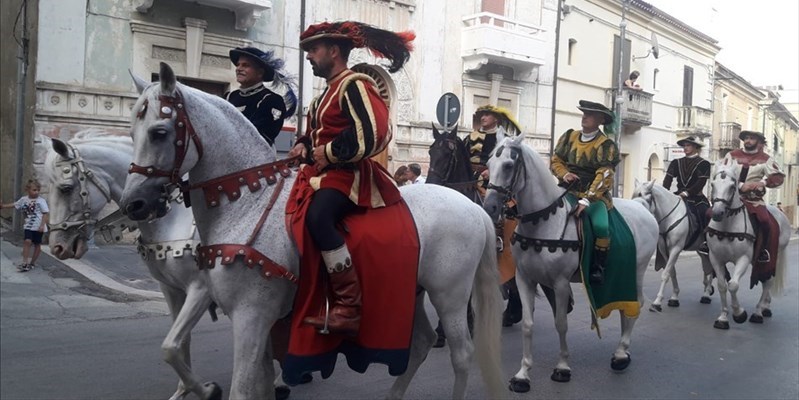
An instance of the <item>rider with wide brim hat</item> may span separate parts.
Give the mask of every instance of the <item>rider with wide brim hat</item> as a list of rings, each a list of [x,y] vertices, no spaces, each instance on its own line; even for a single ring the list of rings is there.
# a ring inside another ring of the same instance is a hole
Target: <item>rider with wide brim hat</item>
[[[767,140],[764,134],[760,132],[744,130],[739,133],[739,139],[743,141],[745,140],[747,136],[750,136],[758,138],[762,144],[766,144]]]
[[[672,183],[676,181],[676,194],[682,198],[689,210],[695,217],[697,224],[692,225],[686,243],[686,249],[697,240],[701,240],[698,250],[700,253],[707,254],[708,250],[704,237],[704,230],[709,222],[707,211],[710,207],[710,203],[704,193],[705,186],[710,176],[711,168],[710,162],[701,157],[700,153],[703,146],[693,135],[677,141],[677,145],[683,148],[685,156],[671,161],[668,166],[663,181],[663,187],[672,190]]]
[[[702,143],[698,142],[694,136],[690,136],[683,139],[677,141],[677,145],[681,147],[682,147],[688,144],[694,145],[697,149],[701,149],[704,145]]]
[[[293,89],[294,84],[293,79],[283,70],[285,62],[274,55],[273,51],[264,51],[254,47],[240,47],[229,50],[230,61],[236,66],[236,79],[241,87],[225,94],[225,98],[245,115],[269,144],[273,144],[282,129],[285,119],[290,117],[296,111],[297,99]],[[270,82],[273,89],[284,92],[282,95],[266,87],[263,82]]]
[[[582,130],[570,129],[560,137],[551,160],[550,170],[565,188],[579,200],[575,213],[578,217],[583,211],[587,213],[595,234],[595,251],[593,262],[590,267],[589,278],[591,284],[602,284],[607,253],[610,245],[610,237],[608,211],[613,208],[611,193],[614,183],[615,169],[620,160],[619,152],[615,142],[599,129],[600,125],[610,126],[614,121],[614,113],[602,104],[581,99],[577,108],[584,112],[581,122]]]

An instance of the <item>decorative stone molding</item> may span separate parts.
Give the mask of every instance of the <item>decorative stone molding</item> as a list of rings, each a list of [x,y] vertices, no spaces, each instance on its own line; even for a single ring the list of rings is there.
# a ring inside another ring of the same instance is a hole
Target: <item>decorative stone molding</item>
[[[126,93],[44,82],[38,82],[36,92],[37,101],[36,105],[35,122],[54,122],[70,124],[91,125],[128,129],[130,121],[130,113],[137,97],[134,93]]]
[[[272,8],[272,2],[268,0],[186,0],[184,1],[195,2],[204,5],[229,10],[233,12],[235,16],[235,29],[243,31],[249,30],[261,16],[264,11]],[[153,5],[154,0],[131,0],[136,11],[143,13],[148,12]]]

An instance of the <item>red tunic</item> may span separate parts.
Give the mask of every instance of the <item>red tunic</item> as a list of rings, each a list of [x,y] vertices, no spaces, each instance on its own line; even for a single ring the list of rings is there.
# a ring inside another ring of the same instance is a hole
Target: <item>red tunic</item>
[[[308,134],[299,140],[311,143],[312,147],[325,146],[326,155],[331,165],[316,174],[309,182],[313,189],[328,188],[336,189],[346,195],[358,206],[370,208],[382,207],[396,203],[401,197],[392,176],[377,162],[369,158],[379,153],[386,148],[392,137],[389,126],[387,106],[380,96],[372,79],[364,74],[356,73],[347,69],[328,81],[328,86],[322,95],[314,99],[308,114]]]

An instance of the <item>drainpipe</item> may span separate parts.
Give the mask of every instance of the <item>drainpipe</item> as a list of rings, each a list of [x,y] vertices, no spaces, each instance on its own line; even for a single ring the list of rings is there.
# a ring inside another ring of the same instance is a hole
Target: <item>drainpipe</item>
[[[555,42],[554,70],[553,81],[552,107],[551,114],[551,128],[549,152],[551,158],[554,154],[555,130],[556,108],[557,87],[558,77],[559,53],[560,31],[563,4],[565,0],[559,0],[556,17]]]
[[[24,131],[25,105],[28,47],[27,26],[27,1],[23,0],[20,12],[22,21],[21,40],[21,44],[18,48],[17,89],[16,98],[16,121],[15,144],[15,157],[17,161],[15,166],[13,192],[13,200],[20,198],[22,194],[21,192],[23,175]],[[22,232],[22,217],[19,212],[14,212],[12,222],[14,232],[21,236]]]

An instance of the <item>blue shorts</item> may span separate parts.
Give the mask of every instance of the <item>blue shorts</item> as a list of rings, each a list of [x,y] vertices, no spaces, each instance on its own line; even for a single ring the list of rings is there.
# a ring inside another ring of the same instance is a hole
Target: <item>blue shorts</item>
[[[29,240],[34,244],[39,246],[42,242],[43,236],[43,232],[25,229],[24,232],[24,238],[25,240]]]

